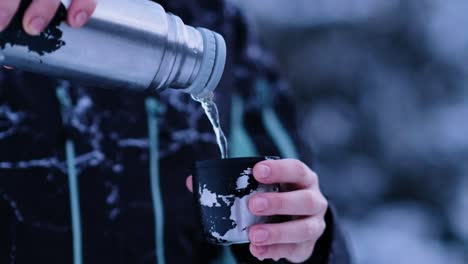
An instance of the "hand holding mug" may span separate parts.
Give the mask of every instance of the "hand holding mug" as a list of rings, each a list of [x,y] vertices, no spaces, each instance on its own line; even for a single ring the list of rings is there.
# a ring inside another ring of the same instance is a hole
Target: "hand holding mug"
[[[259,216],[267,216],[284,215],[291,216],[289,221],[278,223],[271,223],[254,225],[249,228],[250,252],[260,260],[267,259],[277,260],[284,258],[293,263],[299,263],[308,259],[312,254],[317,241],[325,230],[325,222],[324,217],[328,207],[327,201],[319,190],[318,176],[301,161],[292,159],[283,159],[281,160],[267,160],[257,163],[253,169],[253,175],[258,182],[264,184],[280,184],[282,192],[260,193],[251,197],[248,202],[248,207],[252,214]],[[192,192],[192,177],[187,178],[187,186]]]

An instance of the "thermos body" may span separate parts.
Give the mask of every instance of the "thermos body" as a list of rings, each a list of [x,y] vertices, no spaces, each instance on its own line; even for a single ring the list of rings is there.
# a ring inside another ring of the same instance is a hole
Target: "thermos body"
[[[58,78],[75,80],[102,87],[118,87],[134,89],[147,89],[176,88],[192,94],[200,94],[205,88],[211,90],[217,85],[224,69],[226,50],[224,39],[218,34],[208,30],[185,25],[179,17],[166,12],[159,4],[150,1],[118,0],[100,0],[95,12],[85,27],[78,29],[68,26],[64,20],[67,6],[72,2],[63,0],[62,5],[54,20],[44,33],[35,37],[27,35],[21,28],[20,19],[16,19],[4,32],[0,33],[0,60],[3,65],[11,66],[22,70],[40,73]]]

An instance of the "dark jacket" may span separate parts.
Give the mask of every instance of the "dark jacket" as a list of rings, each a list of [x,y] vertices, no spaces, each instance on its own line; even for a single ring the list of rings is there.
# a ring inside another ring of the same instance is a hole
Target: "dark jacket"
[[[180,92],[168,90],[157,94],[145,91],[95,89],[18,71],[4,70],[0,73],[0,263],[74,263],[73,247],[80,243],[83,263],[157,263],[163,259],[168,263],[258,263],[248,252],[248,244],[227,248],[206,244],[194,215],[193,199],[185,186],[185,178],[190,174],[192,161],[219,157],[213,132],[199,105]],[[216,93],[216,100],[220,109],[222,124],[230,138],[232,155],[277,155],[285,157],[310,157],[309,153],[295,147],[298,143],[294,121],[294,111],[289,98],[286,83],[282,82],[264,60],[266,54],[253,42],[238,11],[221,1],[202,1],[173,0],[161,2],[166,9],[181,16],[187,24],[206,27],[224,34],[228,44],[228,59],[225,74]],[[329,211],[327,215],[327,227],[309,263],[349,263],[348,255],[335,220]],[[79,227],[72,225],[77,218],[81,221]]]

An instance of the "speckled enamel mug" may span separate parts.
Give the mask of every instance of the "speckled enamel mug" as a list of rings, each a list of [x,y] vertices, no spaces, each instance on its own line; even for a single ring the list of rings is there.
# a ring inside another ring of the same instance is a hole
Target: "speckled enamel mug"
[[[279,184],[268,185],[257,182],[253,176],[252,171],[253,167],[259,162],[270,159],[278,159],[278,157],[250,157],[246,158],[238,158],[210,160],[196,162],[194,167],[193,182],[195,200],[204,234],[209,243],[225,245],[244,243],[249,242],[248,233],[248,227],[258,224],[274,222],[276,218],[265,216],[256,216],[252,214],[248,208],[248,202],[250,198],[256,194],[266,192],[279,192]]]

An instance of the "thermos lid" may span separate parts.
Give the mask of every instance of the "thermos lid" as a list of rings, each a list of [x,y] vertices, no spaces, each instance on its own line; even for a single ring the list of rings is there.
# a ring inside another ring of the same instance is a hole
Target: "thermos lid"
[[[194,97],[199,98],[204,98],[210,95],[212,91],[216,88],[220,81],[224,70],[226,59],[226,44],[224,39],[220,34],[204,28],[197,28],[203,37],[204,45],[204,52],[200,72],[192,85],[182,91],[190,94]]]

